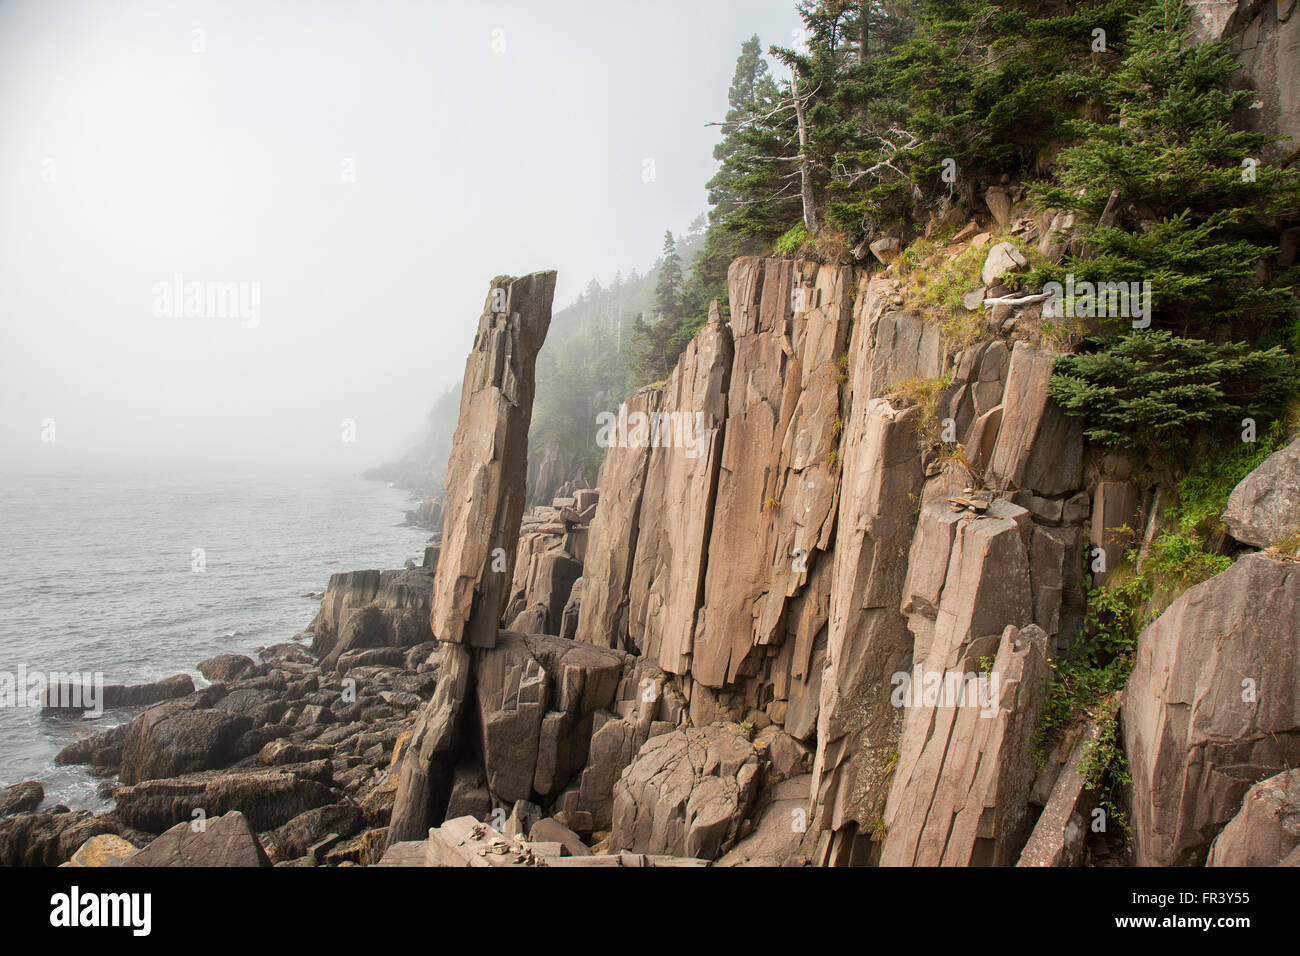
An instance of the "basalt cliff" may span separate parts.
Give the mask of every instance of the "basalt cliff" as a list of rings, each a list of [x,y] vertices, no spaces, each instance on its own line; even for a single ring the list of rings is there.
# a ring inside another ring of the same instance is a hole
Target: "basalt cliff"
[[[232,655],[201,664],[210,686],[165,681],[136,719],[73,746],[59,759],[121,774],[112,814],[33,812],[26,791],[9,794],[0,839],[6,862],[196,862],[425,865],[1026,865],[1296,862],[1294,767],[1300,759],[1299,565],[1274,546],[1300,519],[1300,444],[1279,451],[1234,490],[1225,519],[1238,554],[1229,569],[1185,592],[1142,635],[1115,725],[1131,771],[1127,832],[1110,819],[1081,769],[1102,730],[1087,714],[1046,736],[1040,728],[1054,660],[1080,641],[1088,609],[1084,575],[1101,555],[1118,561],[1123,528],[1148,529],[1158,513],[1157,497],[1116,456],[1095,456],[1046,391],[1054,357],[1032,304],[1006,310],[963,343],[909,308],[893,270],[779,258],[740,258],[730,266],[728,316],[717,305],[666,381],[629,397],[606,455],[597,486],[523,513],[533,368],[549,322],[554,273],[493,280],[466,373],[447,477],[442,542],[421,568],[336,574],[323,597],[309,648],[291,643],[266,649],[260,662]],[[960,231],[945,255],[978,249],[994,282],[1017,266],[1010,249],[990,241],[993,215]],[[1006,228],[1025,241],[1047,243],[1035,219],[1013,215]],[[222,821],[194,833],[194,813]]]

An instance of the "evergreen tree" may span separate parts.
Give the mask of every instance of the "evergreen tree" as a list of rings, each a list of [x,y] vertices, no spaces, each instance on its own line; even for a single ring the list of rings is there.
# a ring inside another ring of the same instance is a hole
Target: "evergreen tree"
[[[1228,88],[1236,65],[1225,43],[1193,43],[1189,33],[1190,15],[1183,0],[1155,0],[1133,18],[1126,59],[1107,85],[1114,111],[1106,118],[1071,122],[1079,142],[1061,154],[1056,184],[1043,184],[1033,191],[1038,203],[1075,210],[1090,223],[1086,253],[1032,273],[1026,280],[1038,284],[1073,273],[1077,281],[1151,282],[1154,332],[1109,328],[1087,342],[1087,352],[1061,360],[1050,389],[1061,406],[1085,418],[1090,436],[1104,444],[1177,454],[1198,436],[1239,430],[1243,416],[1263,420],[1276,415],[1295,388],[1294,358],[1278,347],[1295,321],[1294,270],[1275,270],[1270,240],[1300,207],[1300,181],[1294,171],[1258,162],[1271,138],[1234,128],[1233,115],[1255,94]]]
[[[663,256],[655,291],[655,302],[660,322],[666,321],[675,324],[680,321],[681,313],[680,295],[683,281],[683,274],[672,231],[666,231],[664,241]]]

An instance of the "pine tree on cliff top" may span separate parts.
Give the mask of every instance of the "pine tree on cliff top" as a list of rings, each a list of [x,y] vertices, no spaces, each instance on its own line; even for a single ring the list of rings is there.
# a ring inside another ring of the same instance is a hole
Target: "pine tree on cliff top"
[[[1183,0],[1156,0],[1134,18],[1130,31],[1130,51],[1108,85],[1113,111],[1109,119],[1072,123],[1078,143],[1061,153],[1057,184],[1033,191],[1039,204],[1074,210],[1093,223],[1109,207],[1113,223],[1092,227],[1086,234],[1091,254],[1033,273],[1027,281],[1040,283],[1074,274],[1076,281],[1150,282],[1154,310],[1151,331],[1111,330],[1119,334],[1092,340],[1087,352],[1060,360],[1051,393],[1064,408],[1085,418],[1088,436],[1104,444],[1133,450],[1181,452],[1201,433],[1239,430],[1243,416],[1264,421],[1276,415],[1295,387],[1295,358],[1271,343],[1281,340],[1286,321],[1295,322],[1294,273],[1274,269],[1272,240],[1300,207],[1300,189],[1295,173],[1258,161],[1271,138],[1235,128],[1232,118],[1255,94],[1227,88],[1236,66],[1225,43],[1194,44],[1188,32],[1189,14]]]

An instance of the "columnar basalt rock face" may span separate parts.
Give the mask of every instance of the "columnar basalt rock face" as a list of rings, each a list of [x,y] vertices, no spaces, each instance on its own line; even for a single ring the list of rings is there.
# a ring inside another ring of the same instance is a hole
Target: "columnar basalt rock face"
[[[914,404],[872,396],[908,379],[937,377],[944,361],[939,341],[924,323],[909,315],[889,311],[879,280],[861,290],[850,358],[853,405],[844,430],[843,473],[833,570],[826,673],[822,676],[813,795],[818,829],[843,830],[850,822],[865,831],[880,817],[889,785],[889,760],[901,731],[902,711],[890,705],[891,676],[911,669],[913,640],[900,609],[919,497],[924,481],[918,442],[921,410]]]
[[[495,635],[508,595],[518,534],[524,508],[528,430],[532,412],[536,358],[549,328],[556,273],[543,271],[518,279],[498,277],[492,283],[473,348],[466,365],[459,419],[447,470],[446,514],[435,581],[431,623],[436,640],[490,648],[495,642]],[[492,560],[497,548],[504,561],[504,572],[492,569]]]
[[[402,764],[390,826],[390,842],[420,837],[428,824],[440,820],[450,797],[462,728],[461,719],[472,690],[474,662],[470,647],[494,647],[501,615],[505,609],[525,499],[527,443],[532,410],[536,359],[550,324],[555,272],[540,272],[518,279],[499,277],[492,282],[464,378],[459,420],[447,469],[445,518],[430,619],[435,638],[444,642],[435,694],[421,711]]]
[[[590,526],[583,580],[593,582],[589,588],[585,583],[576,636],[580,641],[601,646],[628,649],[629,590],[633,566],[641,533],[641,502],[652,449],[618,444],[606,448],[597,483],[602,493]],[[625,420],[637,415],[650,416],[660,411],[663,395],[661,388],[645,388],[627,400],[619,412],[619,418]]]
[[[1033,531],[1028,512],[1004,499],[993,499],[985,515],[979,518],[967,512],[955,512],[937,502],[923,507],[911,551],[903,607],[916,640],[913,655],[915,666],[929,673],[951,669],[967,656],[972,645],[996,646],[998,635],[1009,625],[1022,626],[1033,622],[1027,541]]]
[[[724,425],[728,416],[727,394],[733,354],[732,337],[715,306],[705,327],[689,345],[664,387],[660,411],[667,421],[688,425],[697,444],[690,449],[675,443],[650,449],[636,549],[629,590],[629,645],[673,673],[686,673],[692,652],[691,635],[710,552],[707,548],[712,520]]]
[[[1078,490],[1083,451],[1082,428],[1079,419],[1066,417],[1052,400],[1047,391],[1055,356],[1017,342],[1011,355],[1002,404],[1001,424],[989,466],[990,487],[1007,491],[1024,490],[1043,496],[1059,496]]]
[[[911,508],[898,506],[918,495],[924,481],[916,446],[917,406],[896,409],[884,398],[869,402],[862,420],[855,420],[846,446],[845,475],[831,594],[827,673],[823,675],[817,740],[816,799],[820,826],[838,831],[850,820],[864,829],[880,816],[889,783],[889,758],[901,731],[902,711],[890,705],[891,677],[911,670],[913,639],[900,608],[908,555],[916,518]]]
[[[850,269],[806,262],[741,258],[733,262],[728,275],[732,312],[731,325],[736,344],[729,391],[727,423],[708,551],[710,564],[704,587],[704,601],[695,629],[691,673],[696,682],[718,689],[736,682],[743,669],[752,669],[754,648],[778,642],[787,602],[806,582],[809,562],[830,547],[838,492],[838,434],[835,423],[841,420],[838,358],[845,352],[850,322]],[[666,668],[678,672],[673,662],[660,658]]]
[[[1212,839],[1240,808],[1244,794],[1255,781],[1300,764],[1300,620],[1294,612],[1300,599],[1300,564],[1258,552],[1239,559],[1230,569],[1188,590],[1140,635],[1135,666],[1125,689],[1121,713],[1124,743],[1132,774],[1135,859],[1139,865],[1175,865],[1201,861]]]
[[[988,696],[974,691],[955,701],[944,699],[949,690],[945,683],[937,704],[923,702],[908,709],[895,775],[883,823],[886,834],[880,864],[888,866],[929,866],[1010,865],[1016,861],[1028,835],[1029,794],[1035,775],[1032,741],[1049,673],[1046,661],[1046,635],[1034,625],[1023,628],[1008,627],[997,641],[996,656],[988,675]],[[943,672],[944,677],[980,672],[978,658],[965,659]]]
[[[1087,508],[1078,509],[1081,437],[1045,394],[1053,356],[993,340],[955,351],[946,345],[939,326],[903,310],[890,279],[862,277],[853,296],[851,269],[799,261],[741,258],[729,270],[732,355],[717,317],[687,351],[663,393],[645,392],[636,400],[665,412],[706,407],[722,452],[704,468],[654,448],[643,457],[618,448],[608,455],[591,551],[586,565],[580,638],[607,646],[623,641],[621,610],[627,588],[627,648],[677,676],[696,726],[747,719],[771,722],[816,749],[810,811],[838,842],[818,848],[822,859],[843,858],[843,848],[871,829],[883,813],[904,713],[889,702],[892,678],[923,666],[948,670],[977,650],[993,655],[1004,627],[1040,624],[1051,636],[1076,634],[1082,599],[1077,564]],[[996,460],[1001,494],[983,492],[975,511],[951,505]],[[627,754],[628,728],[608,725],[596,734],[604,750]]]

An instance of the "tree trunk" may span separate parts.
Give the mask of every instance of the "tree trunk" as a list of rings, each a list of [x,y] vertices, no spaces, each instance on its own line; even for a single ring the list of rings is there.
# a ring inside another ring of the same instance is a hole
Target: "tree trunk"
[[[867,59],[869,35],[869,11],[871,0],[861,0],[859,7],[859,62],[865,64]]]
[[[811,176],[811,166],[806,150],[808,139],[807,126],[799,86],[799,71],[797,66],[792,69],[792,90],[798,126],[798,136],[800,147],[800,175],[804,225],[811,235],[819,230],[814,204]]]

